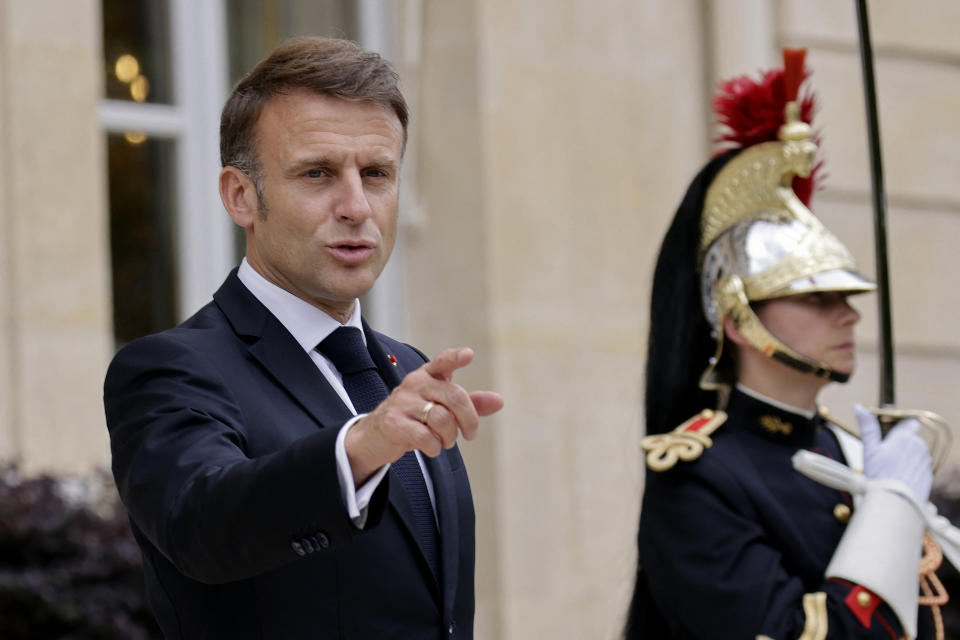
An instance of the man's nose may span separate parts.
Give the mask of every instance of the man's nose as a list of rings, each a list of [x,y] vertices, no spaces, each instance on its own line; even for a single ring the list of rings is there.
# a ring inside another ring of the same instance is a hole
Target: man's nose
[[[841,304],[839,315],[841,324],[844,326],[850,325],[854,325],[860,320],[861,316],[859,312],[850,304],[848,300],[844,299]]]
[[[360,222],[370,215],[372,211],[364,186],[362,178],[358,172],[345,172],[342,176],[338,189],[337,198],[335,205],[335,214],[340,220],[351,222]]]

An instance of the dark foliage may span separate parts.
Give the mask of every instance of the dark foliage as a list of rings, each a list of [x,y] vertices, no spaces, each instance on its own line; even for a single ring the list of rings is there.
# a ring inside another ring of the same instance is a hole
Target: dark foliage
[[[22,480],[9,468],[0,478],[0,637],[6,640],[31,639],[125,639],[136,640],[162,637],[145,600],[139,550],[131,534],[125,512],[112,501],[107,507],[74,503],[67,500],[58,479],[46,476]]]

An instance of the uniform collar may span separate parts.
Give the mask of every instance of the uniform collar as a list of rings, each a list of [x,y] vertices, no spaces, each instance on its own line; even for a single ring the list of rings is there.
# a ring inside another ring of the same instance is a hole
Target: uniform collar
[[[781,403],[739,385],[731,393],[726,410],[729,416],[729,422],[765,438],[788,445],[803,448],[808,447],[813,443],[814,437],[822,421],[817,414]]]

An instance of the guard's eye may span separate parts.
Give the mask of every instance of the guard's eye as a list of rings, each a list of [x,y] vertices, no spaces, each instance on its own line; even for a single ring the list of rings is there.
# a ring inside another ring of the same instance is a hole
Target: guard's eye
[[[842,292],[832,292],[813,292],[806,294],[805,299],[809,304],[811,304],[823,307],[828,307],[843,302],[846,298],[846,294]]]

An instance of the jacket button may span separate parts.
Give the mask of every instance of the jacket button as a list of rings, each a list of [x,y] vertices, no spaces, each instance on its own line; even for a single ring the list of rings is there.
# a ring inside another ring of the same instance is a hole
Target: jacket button
[[[452,623],[448,626],[447,634],[449,638],[453,638],[454,636],[454,624]]]
[[[301,556],[305,556],[306,552],[300,543],[296,541],[292,541],[291,545],[293,549],[297,554]]]
[[[316,549],[315,545],[314,545],[309,538],[303,538],[300,542],[307,553],[313,553]]]
[[[850,520],[851,514],[851,510],[849,506],[843,503],[839,503],[834,507],[833,512],[834,517],[841,523],[846,523]]]
[[[321,532],[317,532],[316,536],[315,536],[318,547],[325,549],[329,547],[330,542],[328,537],[325,533]]]

